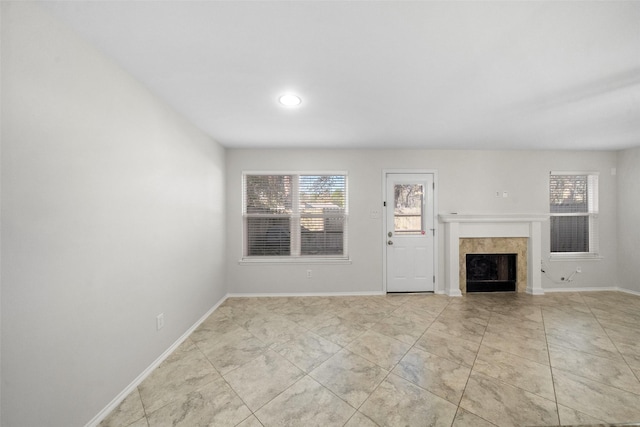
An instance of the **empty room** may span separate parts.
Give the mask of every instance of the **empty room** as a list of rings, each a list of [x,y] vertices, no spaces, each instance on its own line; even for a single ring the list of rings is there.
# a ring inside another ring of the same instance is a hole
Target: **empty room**
[[[640,425],[640,32],[640,1],[176,1],[2,1],[1,6],[1,120],[0,423],[3,427],[304,426],[541,426]]]

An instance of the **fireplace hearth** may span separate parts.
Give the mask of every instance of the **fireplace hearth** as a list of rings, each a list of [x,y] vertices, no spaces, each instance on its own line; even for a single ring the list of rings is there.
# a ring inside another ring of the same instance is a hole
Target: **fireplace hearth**
[[[501,254],[497,253],[483,254],[472,253],[466,255],[466,292],[503,292],[516,291],[517,287],[517,254]]]

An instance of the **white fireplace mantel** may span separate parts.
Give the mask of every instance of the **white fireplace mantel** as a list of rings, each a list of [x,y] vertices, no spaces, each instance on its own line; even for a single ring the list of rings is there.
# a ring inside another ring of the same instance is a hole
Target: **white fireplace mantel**
[[[541,223],[549,218],[549,214],[439,214],[439,220],[445,225],[445,292],[450,296],[461,296],[460,286],[459,243],[460,238],[528,237],[527,258],[527,283],[526,292],[535,295],[543,295],[541,271],[540,269],[542,256],[541,239]]]

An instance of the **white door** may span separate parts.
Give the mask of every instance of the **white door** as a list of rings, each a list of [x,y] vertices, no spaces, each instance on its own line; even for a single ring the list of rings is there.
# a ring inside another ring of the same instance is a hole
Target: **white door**
[[[387,173],[386,178],[386,228],[385,232],[386,250],[386,272],[387,292],[417,292],[434,291],[435,278],[434,273],[435,236],[434,211],[434,174],[426,173],[407,174],[401,173]]]

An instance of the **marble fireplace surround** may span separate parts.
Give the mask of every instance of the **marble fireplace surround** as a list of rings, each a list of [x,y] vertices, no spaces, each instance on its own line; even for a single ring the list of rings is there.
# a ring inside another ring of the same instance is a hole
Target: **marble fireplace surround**
[[[549,218],[548,214],[440,214],[439,219],[445,226],[445,293],[450,296],[461,296],[460,239],[522,238],[526,238],[526,292],[535,295],[543,295],[541,271],[540,272],[542,250],[541,245],[541,224]],[[518,291],[522,290],[525,284],[518,283]]]

